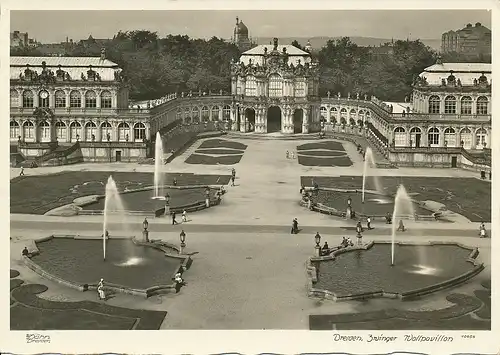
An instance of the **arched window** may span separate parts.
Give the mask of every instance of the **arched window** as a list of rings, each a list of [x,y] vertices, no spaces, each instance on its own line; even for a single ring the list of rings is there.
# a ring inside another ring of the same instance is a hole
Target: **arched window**
[[[207,106],[203,106],[202,109],[201,114],[202,118],[202,122],[208,122],[209,120],[209,110]]]
[[[305,97],[306,95],[306,90],[305,92],[306,87],[305,82],[301,81],[297,81],[296,83],[295,81],[295,97]]]
[[[407,145],[406,131],[405,130],[403,127],[397,127],[394,132],[394,139],[395,147],[406,147]]]
[[[472,147],[472,133],[470,129],[466,128],[464,128],[460,133],[460,144],[462,145],[463,142],[463,148],[466,149],[471,149]]]
[[[103,122],[101,125],[101,141],[111,141],[112,139],[112,127],[110,123],[108,122]]]
[[[39,101],[38,106],[42,108],[46,108],[50,107],[49,94],[47,91],[43,90],[39,92],[38,97]]]
[[[50,133],[50,124],[46,121],[44,120],[40,122],[38,126],[40,134],[40,138],[42,142],[46,142],[51,140]]]
[[[176,113],[176,120],[182,120],[182,110],[179,108]]]
[[[97,104],[96,94],[94,91],[90,90],[85,93],[85,108],[96,108]]]
[[[415,127],[410,130],[410,146],[413,147],[420,147],[421,145],[421,129],[417,127]]]
[[[487,134],[486,130],[483,128],[479,128],[476,132],[476,149],[482,149],[486,148],[486,144]]]
[[[65,142],[67,141],[67,127],[65,123],[61,121],[57,121],[59,122],[56,122],[55,127],[57,140]]]
[[[199,108],[197,107],[193,107],[192,112],[192,116],[193,122],[199,122]]]
[[[80,108],[81,106],[81,93],[78,91],[74,90],[70,92],[70,107],[73,108]]]
[[[428,132],[428,143],[429,147],[438,147],[440,143],[440,134],[439,130],[435,127],[431,128],[430,128]]]
[[[10,107],[18,107],[19,105],[19,94],[16,90],[12,89],[10,91]]]
[[[330,119],[332,122],[335,118],[335,122],[336,121],[338,113],[337,108],[333,107],[331,107],[330,110]]]
[[[79,139],[80,139],[82,132],[81,133],[82,128],[80,123],[75,121],[70,124],[70,142],[75,142]]]
[[[17,140],[20,135],[20,127],[18,122],[13,120],[11,120],[10,123],[10,139],[15,139]]]
[[[450,127],[445,129],[444,134],[445,146],[450,147],[455,147],[457,146],[456,137],[456,133],[454,129]]]
[[[352,119],[356,119],[357,117],[357,111],[355,109],[351,109],[349,113],[349,117]]]
[[[346,118],[347,118],[347,110],[346,108],[342,108],[340,112],[341,117]]]
[[[223,121],[230,121],[231,117],[231,110],[230,106],[227,105],[223,107]]]
[[[100,96],[100,100],[101,108],[111,108],[112,106],[112,96],[110,92],[106,90],[102,92]]]
[[[88,141],[95,141],[97,131],[97,127],[95,123],[93,122],[87,122],[85,126],[85,140]]]
[[[27,90],[23,92],[23,103],[22,107],[25,108],[33,108],[34,106],[34,96],[32,91],[31,90]]]
[[[456,114],[456,97],[454,96],[447,96],[445,99],[445,114]]]
[[[283,95],[283,81],[280,75],[274,74],[273,74],[269,76],[269,97],[282,97]]]
[[[247,96],[256,96],[257,91],[257,87],[256,80],[254,76],[247,76],[246,80],[245,93],[243,93]]]
[[[189,107],[186,107],[184,111],[184,118],[192,117],[191,116],[191,111]]]
[[[361,119],[363,123],[365,119],[365,111],[361,110],[358,113],[359,120],[360,119]]]
[[[30,140],[34,139],[35,135],[34,134],[34,126],[33,122],[29,121],[25,121],[23,125],[23,131],[24,137],[26,140]]]
[[[322,106],[320,108],[320,118],[325,121],[327,120],[327,112],[328,112],[326,108]]]
[[[461,114],[468,115],[472,114],[472,98],[468,96],[465,96],[461,98],[461,111],[460,109]]]
[[[213,106],[212,109],[212,118],[211,116],[212,121],[219,121],[219,111],[220,111],[218,106]]]
[[[121,122],[118,126],[118,140],[121,141],[126,141],[128,137],[130,130],[130,128],[128,124],[124,122]]]
[[[139,122],[134,125],[134,141],[143,141],[146,137],[146,128],[144,124]]]
[[[428,110],[429,114],[439,114],[440,112],[440,100],[439,96],[434,95],[430,97],[429,98],[429,105]]]
[[[477,98],[476,109],[477,115],[487,115],[488,113],[488,98],[484,96],[481,96]]]
[[[61,90],[57,90],[55,93],[55,108],[65,108],[66,106],[66,96],[65,92]]]

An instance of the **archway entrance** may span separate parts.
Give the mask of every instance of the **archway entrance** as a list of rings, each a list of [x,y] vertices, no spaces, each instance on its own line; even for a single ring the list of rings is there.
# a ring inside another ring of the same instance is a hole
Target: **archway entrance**
[[[278,132],[282,131],[281,130],[281,124],[282,116],[281,109],[277,106],[272,106],[268,108],[267,121],[267,133]]]
[[[302,133],[303,113],[303,109],[296,109],[294,112],[293,119],[294,133]]]
[[[245,111],[246,122],[248,123],[247,131],[250,132],[254,132],[255,130],[255,110],[251,108],[247,108]]]

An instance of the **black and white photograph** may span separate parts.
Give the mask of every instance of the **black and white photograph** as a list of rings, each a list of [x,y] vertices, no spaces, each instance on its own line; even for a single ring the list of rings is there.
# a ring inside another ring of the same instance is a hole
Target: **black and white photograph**
[[[166,331],[207,330],[303,331],[329,339],[324,345],[328,350],[355,340],[366,353],[368,343],[383,343],[404,351],[405,343],[457,347],[457,342],[493,340],[492,273],[493,220],[492,197],[494,142],[493,125],[493,21],[491,9],[418,9],[362,8],[260,9],[250,5],[246,8],[211,8],[107,9],[35,8],[3,12],[10,20],[10,57],[1,60],[10,82],[9,125],[10,183],[4,200],[10,211],[10,241],[4,245],[10,265],[9,329],[42,344],[45,331],[128,331],[119,338],[136,337],[136,330],[151,331],[171,342]]]

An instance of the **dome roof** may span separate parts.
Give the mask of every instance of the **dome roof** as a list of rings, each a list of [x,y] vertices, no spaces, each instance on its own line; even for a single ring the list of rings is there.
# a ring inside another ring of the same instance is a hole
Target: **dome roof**
[[[239,20],[237,18],[236,28],[235,26],[235,31],[237,34],[244,35],[248,35],[248,29],[246,25],[241,21],[237,21]]]

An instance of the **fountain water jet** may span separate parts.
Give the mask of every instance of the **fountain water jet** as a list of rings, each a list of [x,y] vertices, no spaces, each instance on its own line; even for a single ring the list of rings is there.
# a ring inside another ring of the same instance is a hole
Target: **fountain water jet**
[[[163,146],[163,142],[159,131],[156,135],[155,148],[155,157],[154,180],[154,198],[158,198],[162,196],[162,194],[160,190],[163,185],[163,175],[161,171],[161,168],[163,164],[164,154]]]
[[[126,230],[126,221],[124,213],[125,209],[115,181],[110,175],[105,188],[105,200],[103,214],[104,218],[103,225],[103,256],[106,261],[106,237],[109,231],[109,220],[112,213],[121,217],[120,225]]]
[[[414,219],[414,210],[413,203],[406,190],[403,185],[399,185],[396,195],[394,203],[394,208],[392,218],[391,248],[391,266],[393,266],[395,262],[395,237],[399,222],[398,221],[404,218]]]
[[[363,176],[362,185],[362,203],[366,202],[365,201],[365,197],[366,179],[370,168],[376,168],[376,164],[373,152],[371,148],[367,146],[364,158]],[[382,192],[382,188],[380,180],[381,179],[377,176],[373,176],[374,183],[376,191],[381,193]]]

